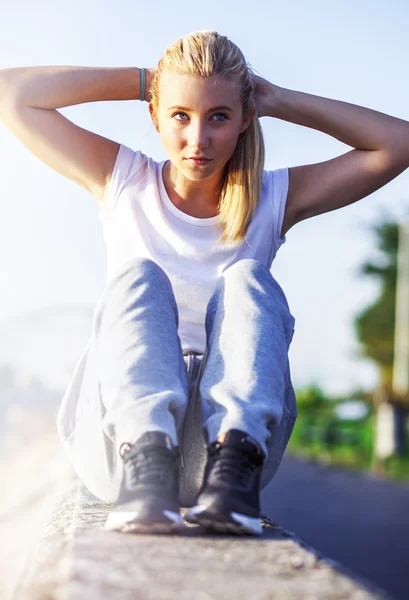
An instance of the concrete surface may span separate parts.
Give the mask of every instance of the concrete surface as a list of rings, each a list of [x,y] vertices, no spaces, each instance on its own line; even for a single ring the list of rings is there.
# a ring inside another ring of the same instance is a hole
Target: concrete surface
[[[285,599],[298,600],[389,598],[386,594],[346,570],[337,563],[326,559],[293,534],[277,525],[266,526],[261,538],[206,534],[200,527],[191,525],[184,535],[139,535],[103,531],[102,527],[111,506],[100,501],[87,491],[72,470],[55,433],[49,431],[23,448],[12,461],[8,458],[0,468],[7,493],[0,503],[0,532],[2,543],[0,597],[5,600],[91,600],[114,599],[163,600],[228,600],[249,597],[255,600]]]

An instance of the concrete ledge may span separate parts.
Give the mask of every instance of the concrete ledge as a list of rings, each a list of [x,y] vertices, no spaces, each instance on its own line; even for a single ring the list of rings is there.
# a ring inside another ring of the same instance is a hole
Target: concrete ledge
[[[359,600],[379,598],[388,599],[386,593],[350,573],[340,565],[316,552],[291,532],[285,530],[272,520],[266,519],[262,537],[240,537],[224,535],[209,535],[200,527],[191,524],[184,535],[138,535],[103,531],[102,526],[112,505],[102,502],[89,493],[74,473],[66,457],[50,435],[48,442],[48,464],[42,464],[42,470],[50,474],[39,491],[39,497],[48,491],[46,507],[50,509],[45,523],[38,519],[36,540],[19,573],[19,577],[9,589],[9,600],[90,600],[94,599],[149,600],[231,600],[246,597],[256,600],[285,599],[332,599]],[[25,540],[24,531],[20,530],[21,542]],[[30,496],[30,488],[26,486],[26,497]],[[42,515],[47,512],[43,504]],[[181,509],[182,516],[186,509]]]

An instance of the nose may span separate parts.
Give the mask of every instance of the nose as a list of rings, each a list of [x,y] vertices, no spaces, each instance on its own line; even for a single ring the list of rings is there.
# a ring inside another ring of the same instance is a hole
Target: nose
[[[189,126],[188,137],[188,143],[189,147],[197,149],[207,147],[209,144],[209,131],[206,123],[199,120],[193,121],[193,119]]]

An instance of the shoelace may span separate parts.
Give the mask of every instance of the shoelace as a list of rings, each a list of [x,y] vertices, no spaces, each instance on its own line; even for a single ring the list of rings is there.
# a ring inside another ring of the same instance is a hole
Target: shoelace
[[[167,449],[159,447],[143,449],[137,454],[126,461],[126,470],[131,484],[144,483],[158,483],[167,484],[170,476],[174,474],[175,462],[175,449],[171,455]]]
[[[248,478],[261,463],[261,458],[256,455],[250,450],[243,448],[235,448],[223,446],[221,442],[216,441],[209,445],[209,455],[214,462],[212,470],[212,477],[225,481],[227,478],[236,483],[244,483]]]

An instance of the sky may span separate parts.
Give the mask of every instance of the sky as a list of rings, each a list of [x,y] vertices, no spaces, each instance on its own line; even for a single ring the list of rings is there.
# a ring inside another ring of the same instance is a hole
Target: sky
[[[214,28],[238,45],[255,72],[278,86],[361,105],[409,121],[409,83],[407,78],[409,55],[409,4],[405,1],[358,0],[260,1],[256,3],[210,0],[202,4],[116,0],[25,1],[3,2],[0,24],[0,69],[39,65],[74,65],[108,67],[155,66],[169,44],[191,31]],[[65,388],[90,333],[90,315],[106,283],[106,256],[97,202],[88,192],[42,163],[0,122],[1,191],[0,258],[0,362],[14,364],[38,372],[46,384],[54,374],[53,385]],[[360,359],[360,347],[354,332],[354,318],[378,296],[379,284],[358,274],[361,263],[379,258],[371,228],[385,213],[400,221],[409,219],[409,169],[375,193],[347,207],[300,222],[287,233],[287,241],[279,250],[271,271],[284,290],[297,324],[289,355],[294,388],[316,384],[329,394],[349,394],[358,387],[370,390],[378,384],[378,372],[372,361]],[[58,110],[78,125],[141,151],[159,161],[167,158],[158,133],[153,128],[146,101],[87,103]],[[274,118],[261,118],[266,147],[266,170],[322,162],[349,151],[350,147],[321,132]],[[76,310],[79,315],[75,325],[72,319]]]

